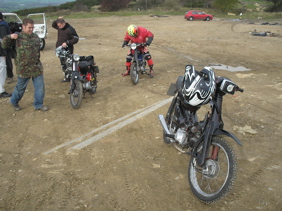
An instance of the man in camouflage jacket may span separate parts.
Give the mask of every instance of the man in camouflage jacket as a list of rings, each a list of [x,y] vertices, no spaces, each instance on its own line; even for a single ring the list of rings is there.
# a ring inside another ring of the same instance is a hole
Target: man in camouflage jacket
[[[18,103],[22,98],[24,94],[26,88],[30,79],[32,79],[34,88],[34,109],[37,110],[47,111],[48,107],[43,105],[43,101],[45,93],[45,90],[43,74],[43,68],[42,64],[40,60],[40,40],[37,34],[33,33],[34,25],[34,21],[28,17],[23,20],[22,28],[23,26],[22,32],[9,35],[5,37],[2,41],[2,45],[4,48],[11,47],[13,44],[14,39],[16,43],[16,54],[15,61],[17,76],[17,84],[11,96],[10,101],[16,111],[21,110],[21,108]]]

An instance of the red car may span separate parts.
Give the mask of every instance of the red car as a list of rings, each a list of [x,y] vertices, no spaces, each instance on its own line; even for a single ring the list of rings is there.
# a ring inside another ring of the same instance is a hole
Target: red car
[[[204,12],[196,10],[193,10],[186,12],[184,18],[191,21],[195,19],[200,19],[205,21],[209,21],[213,19],[213,16],[208,14],[205,14]]]

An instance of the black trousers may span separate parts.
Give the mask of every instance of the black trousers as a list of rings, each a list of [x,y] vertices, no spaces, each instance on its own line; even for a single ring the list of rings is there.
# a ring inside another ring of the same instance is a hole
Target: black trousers
[[[12,53],[11,50],[6,50],[6,57],[7,73],[7,78],[12,78],[14,76],[13,71],[13,66],[11,54]]]

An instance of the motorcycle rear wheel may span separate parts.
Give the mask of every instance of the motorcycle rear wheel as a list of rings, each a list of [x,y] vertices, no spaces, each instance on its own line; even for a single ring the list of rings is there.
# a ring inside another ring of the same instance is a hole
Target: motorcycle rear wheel
[[[219,200],[228,194],[232,188],[234,184],[236,178],[237,172],[237,159],[235,154],[233,150],[229,144],[223,139],[219,137],[213,137],[211,145],[209,149],[205,163],[203,167],[197,165],[195,157],[191,157],[190,162],[188,168],[188,178],[191,189],[194,195],[203,202],[207,204],[213,203]]]
[[[82,101],[83,93],[83,89],[82,82],[80,80],[76,79],[75,78],[72,82],[74,86],[74,88],[72,92],[70,92],[70,101],[71,105],[74,109],[78,109],[80,106]]]
[[[133,62],[130,69],[131,69],[130,72],[131,79],[133,84],[136,85],[138,84],[139,80],[139,76],[137,64],[136,62]]]

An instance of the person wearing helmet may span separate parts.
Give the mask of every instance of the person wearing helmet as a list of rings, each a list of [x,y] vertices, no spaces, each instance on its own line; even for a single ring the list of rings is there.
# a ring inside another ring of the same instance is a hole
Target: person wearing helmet
[[[153,33],[151,32],[147,29],[146,28],[134,25],[130,25],[127,29],[122,46],[122,48],[130,42],[133,43],[146,43],[146,46],[142,47],[144,49],[141,49],[144,53],[145,58],[150,68],[150,76],[153,77],[153,64],[154,64],[151,56],[148,50],[147,45],[148,47],[151,43],[154,37]],[[121,75],[124,76],[130,75],[130,71],[131,63],[133,57],[133,53],[131,49],[130,49],[127,55],[126,60],[126,72]]]

